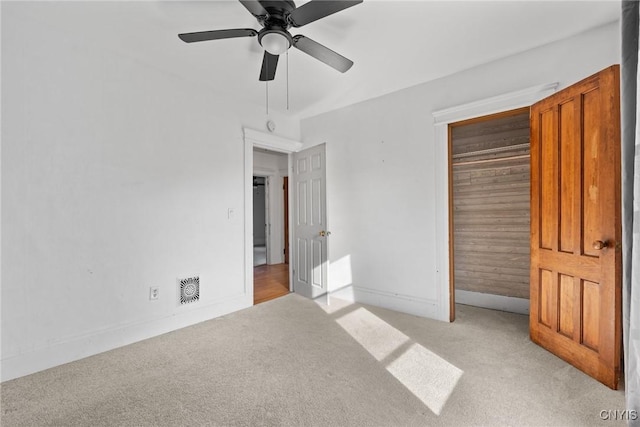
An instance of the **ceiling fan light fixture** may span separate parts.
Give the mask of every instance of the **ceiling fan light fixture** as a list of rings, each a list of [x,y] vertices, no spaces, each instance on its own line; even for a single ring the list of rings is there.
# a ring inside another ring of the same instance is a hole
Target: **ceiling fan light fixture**
[[[269,32],[264,34],[259,40],[262,47],[268,52],[273,55],[280,55],[286,52],[291,46],[291,42],[285,34],[280,32],[275,31],[273,32]]]

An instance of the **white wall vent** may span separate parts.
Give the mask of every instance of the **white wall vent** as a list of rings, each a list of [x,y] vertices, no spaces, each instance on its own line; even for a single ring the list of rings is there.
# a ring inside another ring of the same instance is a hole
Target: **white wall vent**
[[[178,279],[179,301],[180,305],[196,302],[199,300],[199,276],[194,276],[192,277]]]

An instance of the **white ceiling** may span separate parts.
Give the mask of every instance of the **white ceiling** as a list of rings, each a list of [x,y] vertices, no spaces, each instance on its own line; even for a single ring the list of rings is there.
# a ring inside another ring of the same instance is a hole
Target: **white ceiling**
[[[366,0],[361,4],[298,29],[292,29],[292,35],[303,34],[353,60],[356,65],[343,75],[294,48],[289,55],[289,114],[300,117],[309,116],[411,86],[538,46],[617,20],[621,4],[617,1],[426,1]],[[232,28],[260,28],[254,17],[236,0],[182,1],[91,2],[21,3],[20,10],[45,25],[52,26],[82,39],[135,58],[153,67],[211,87],[217,91],[265,106],[265,83],[257,81],[263,56],[256,38],[232,39],[186,44],[178,39],[177,33]],[[275,81],[269,84],[270,108],[285,111],[287,74],[285,57],[281,59]]]

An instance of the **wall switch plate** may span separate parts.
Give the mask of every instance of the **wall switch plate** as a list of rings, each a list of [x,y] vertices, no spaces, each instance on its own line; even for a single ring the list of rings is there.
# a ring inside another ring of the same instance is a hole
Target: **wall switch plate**
[[[149,295],[149,299],[152,300],[157,300],[159,297],[159,287],[155,286],[156,287],[150,287]]]

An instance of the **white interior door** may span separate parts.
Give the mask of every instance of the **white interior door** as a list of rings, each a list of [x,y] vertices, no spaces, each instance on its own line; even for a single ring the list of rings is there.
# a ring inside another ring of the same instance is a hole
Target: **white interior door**
[[[293,266],[293,287],[295,292],[310,298],[316,298],[327,293],[327,238],[329,233],[326,229],[326,145],[322,144],[293,154],[293,170],[292,177],[294,193],[293,220],[293,248],[292,252]]]

